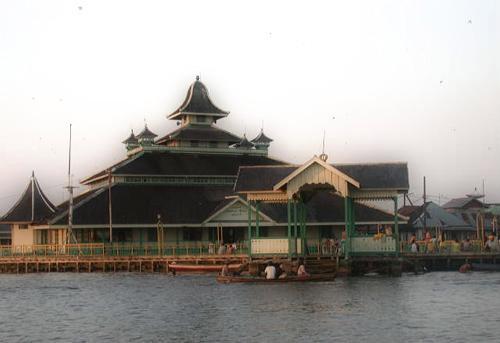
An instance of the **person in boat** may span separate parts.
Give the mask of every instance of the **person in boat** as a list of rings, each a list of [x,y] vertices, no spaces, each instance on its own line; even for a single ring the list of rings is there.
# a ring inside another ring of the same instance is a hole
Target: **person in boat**
[[[306,272],[305,266],[303,262],[301,262],[297,270],[297,276],[300,277],[306,277],[311,275]]]
[[[264,272],[266,279],[275,279],[276,277],[276,269],[272,262],[268,262],[266,267],[264,271]]]
[[[280,264],[278,268],[279,270],[278,278],[280,279],[284,279],[287,278],[288,275],[283,264]]]
[[[225,263],[221,271],[220,275],[223,276],[230,276],[229,265],[228,263]]]

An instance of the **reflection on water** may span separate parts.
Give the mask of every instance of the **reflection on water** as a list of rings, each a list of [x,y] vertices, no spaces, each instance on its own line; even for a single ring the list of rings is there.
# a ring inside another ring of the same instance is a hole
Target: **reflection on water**
[[[211,276],[182,276],[174,277],[156,274],[56,274],[0,275],[0,341],[4,342],[41,340],[66,342],[105,341],[200,341],[204,342],[225,341],[313,341],[317,342],[362,341],[378,342],[423,341],[498,341],[500,312],[499,288],[500,273],[478,273],[462,274],[449,272],[397,278],[373,277],[342,279],[327,283],[284,284],[264,285],[260,284],[218,285]]]

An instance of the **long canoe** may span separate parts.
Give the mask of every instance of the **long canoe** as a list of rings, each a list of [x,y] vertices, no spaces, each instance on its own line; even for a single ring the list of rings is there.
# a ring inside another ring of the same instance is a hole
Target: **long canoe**
[[[217,282],[226,284],[229,283],[275,283],[298,282],[309,282],[332,281],[336,278],[336,274],[317,274],[313,275],[301,277],[295,276],[289,276],[285,278],[279,279],[267,279],[262,277],[240,276],[224,276],[218,275],[216,278]]]
[[[471,269],[474,271],[500,271],[500,265],[496,264],[478,263],[472,263],[471,265]]]
[[[218,264],[213,265],[193,264],[169,264],[168,266],[170,270],[174,270],[177,272],[220,272],[224,265]],[[241,264],[229,264],[229,271],[236,271],[241,268]]]

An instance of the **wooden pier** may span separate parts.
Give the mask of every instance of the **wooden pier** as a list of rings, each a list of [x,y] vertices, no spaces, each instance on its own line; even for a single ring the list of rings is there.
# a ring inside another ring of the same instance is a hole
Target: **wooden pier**
[[[0,258],[0,273],[9,273],[13,274],[32,273],[67,272],[85,273],[96,272],[128,272],[169,273],[169,264],[173,263],[198,264],[217,264],[221,265],[225,263],[246,263],[247,257],[243,255],[223,255],[221,256],[155,256],[138,256],[118,257],[102,256],[98,257],[92,256],[80,256],[76,257],[68,256],[46,257],[20,257]]]

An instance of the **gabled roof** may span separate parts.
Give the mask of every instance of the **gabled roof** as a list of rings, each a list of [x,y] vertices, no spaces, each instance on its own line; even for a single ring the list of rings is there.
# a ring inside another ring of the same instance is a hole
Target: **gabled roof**
[[[332,166],[328,164],[316,156],[315,156],[307,162],[298,168],[289,175],[274,186],[273,189],[275,190],[279,189],[288,183],[297,176],[312,165],[314,164],[318,164],[326,169],[331,172],[340,176],[347,182],[357,188],[361,187],[360,186],[358,181],[345,174]]]
[[[56,208],[45,195],[42,191],[36,178],[33,173],[26,189],[18,201],[14,205],[0,220],[0,222],[9,223],[38,223],[42,222],[56,212]]]
[[[272,142],[273,140],[265,135],[263,131],[263,129],[262,128],[258,136],[251,140],[252,143],[257,144],[268,144]]]
[[[199,77],[197,75],[196,81],[192,83],[188,90],[185,100],[180,107],[168,116],[168,119],[178,119],[180,116],[188,114],[193,114],[210,115],[216,117],[225,117],[230,113],[217,107],[210,98],[206,87],[203,83],[199,81]]]
[[[472,203],[476,203],[479,207],[484,207],[484,205],[481,201],[476,198],[472,197],[466,197],[462,198],[456,198],[449,201],[443,205],[443,208],[448,209],[459,209],[463,208]]]
[[[357,181],[362,189],[390,189],[405,190],[409,188],[407,163],[376,163],[374,164],[333,164],[332,166],[349,177]],[[283,165],[279,166],[262,166],[244,167],[240,168],[239,175],[235,188],[235,192],[258,191],[272,191],[274,186],[297,169],[298,165]]]
[[[147,124],[146,124],[143,130],[143,131],[136,136],[138,139],[147,138],[153,139],[158,136],[152,132],[148,129]]]
[[[156,144],[164,144],[169,141],[174,140],[182,140],[189,141],[193,140],[200,141],[205,141],[226,142],[229,144],[233,144],[239,142],[241,138],[231,133],[221,129],[214,126],[190,124],[183,126],[161,138],[156,141]]]
[[[246,134],[244,134],[243,138],[239,142],[232,145],[232,147],[237,148],[241,148],[250,149],[254,147],[255,145],[249,141],[248,140],[246,137]]]
[[[136,144],[138,143],[138,139],[134,134],[133,130],[131,130],[131,134],[130,135],[127,139],[122,142],[124,144]]]
[[[424,205],[418,206],[405,206],[398,210],[398,213],[409,217],[408,223],[415,228],[424,228],[424,214],[425,216],[425,224],[427,228],[433,228],[438,227],[447,230],[453,230],[472,231],[475,229],[461,217],[450,213],[440,206],[432,202],[428,202]]]

